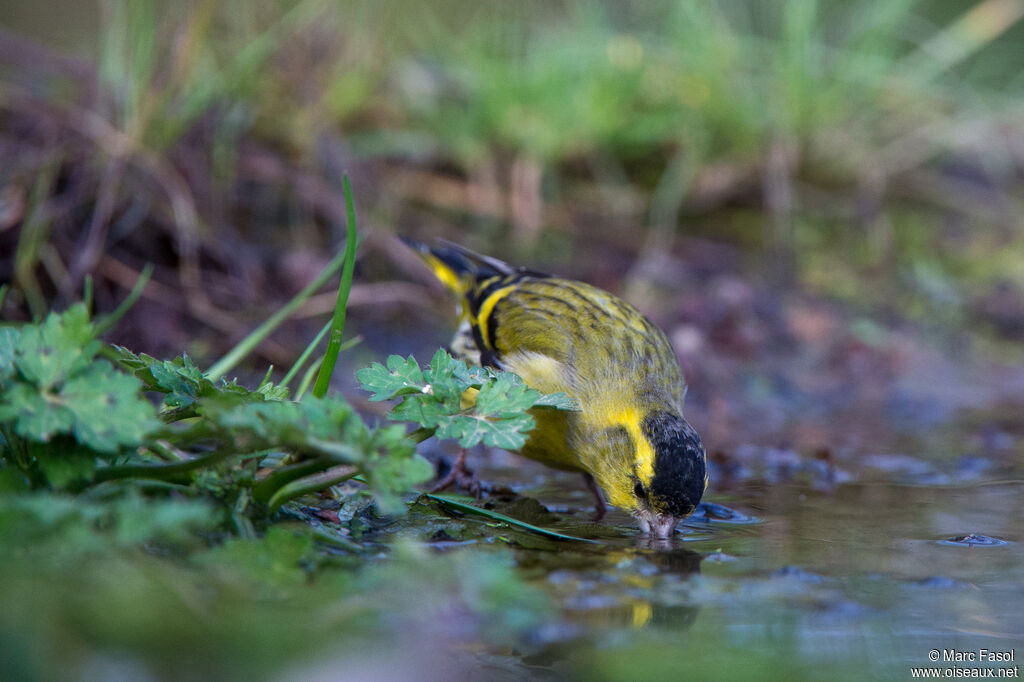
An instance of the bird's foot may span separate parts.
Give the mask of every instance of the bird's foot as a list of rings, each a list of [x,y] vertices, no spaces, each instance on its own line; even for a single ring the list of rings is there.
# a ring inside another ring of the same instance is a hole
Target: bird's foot
[[[605,516],[607,512],[607,507],[602,494],[592,475],[588,473],[584,473],[583,475],[587,488],[591,491],[595,498],[595,509],[591,519],[594,522],[600,522]]]
[[[466,466],[466,452],[464,448],[447,474],[431,488],[431,492],[438,492],[455,486],[468,492],[479,499],[486,488]]]

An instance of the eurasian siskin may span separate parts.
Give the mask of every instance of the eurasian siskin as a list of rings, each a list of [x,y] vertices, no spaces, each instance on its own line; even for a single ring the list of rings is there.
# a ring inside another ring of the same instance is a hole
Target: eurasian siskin
[[[604,505],[594,485],[595,481],[610,503],[634,514],[643,532],[666,539],[679,521],[692,513],[707,487],[706,458],[701,439],[681,414],[686,385],[676,356],[664,333],[631,305],[594,286],[514,266],[449,243],[433,248],[406,237],[404,241],[422,256],[435,275],[459,297],[461,324],[452,342],[452,352],[472,362],[517,373],[530,386],[546,393],[564,392],[577,400],[581,411],[535,410],[537,424],[520,453],[555,468],[582,472],[597,499],[598,516],[603,515]]]

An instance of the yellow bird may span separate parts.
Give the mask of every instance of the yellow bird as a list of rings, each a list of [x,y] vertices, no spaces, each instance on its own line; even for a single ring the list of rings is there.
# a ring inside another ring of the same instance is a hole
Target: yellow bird
[[[470,362],[516,373],[531,387],[546,393],[564,392],[577,400],[581,411],[534,410],[536,424],[520,454],[559,469],[582,472],[596,499],[597,519],[606,511],[598,487],[612,504],[633,513],[643,532],[667,539],[679,521],[692,513],[707,487],[706,456],[700,437],[681,415],[686,386],[678,360],[664,333],[633,306],[594,286],[518,267],[447,242],[433,248],[406,237],[402,241],[418,252],[440,281],[460,298],[460,326],[452,342],[452,352]]]

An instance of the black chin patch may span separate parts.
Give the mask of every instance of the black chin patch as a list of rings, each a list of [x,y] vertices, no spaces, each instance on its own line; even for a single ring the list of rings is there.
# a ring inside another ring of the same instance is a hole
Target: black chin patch
[[[676,516],[685,516],[692,513],[704,493],[706,471],[703,444],[694,429],[680,416],[667,411],[653,412],[645,418],[641,427],[644,434],[650,441],[655,452],[654,475],[650,487],[650,502],[655,511]]]

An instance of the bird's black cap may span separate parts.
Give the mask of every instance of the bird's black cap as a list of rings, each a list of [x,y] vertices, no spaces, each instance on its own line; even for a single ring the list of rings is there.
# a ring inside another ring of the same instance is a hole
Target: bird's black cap
[[[650,502],[655,511],[678,517],[684,517],[692,513],[701,499],[705,488],[706,468],[704,448],[700,438],[696,432],[681,416],[665,411],[658,411],[647,416],[642,423],[642,430],[651,443],[655,452],[654,475],[650,487]]]

